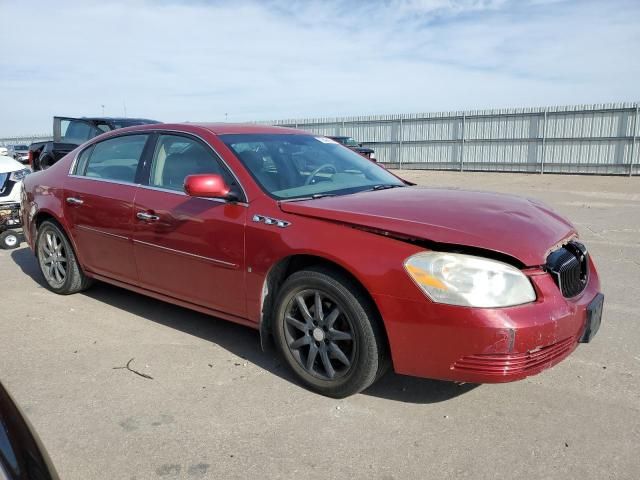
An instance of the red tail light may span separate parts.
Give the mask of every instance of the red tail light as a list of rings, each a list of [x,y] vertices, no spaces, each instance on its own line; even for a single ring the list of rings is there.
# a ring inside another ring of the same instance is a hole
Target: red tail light
[[[29,150],[28,153],[28,161],[29,165],[33,170],[33,160],[34,154],[33,156],[33,151]]]

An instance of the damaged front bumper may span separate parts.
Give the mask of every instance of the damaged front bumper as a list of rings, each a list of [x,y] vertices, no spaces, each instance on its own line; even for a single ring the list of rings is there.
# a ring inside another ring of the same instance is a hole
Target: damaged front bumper
[[[397,373],[429,378],[475,383],[493,383],[515,381],[538,373],[560,362],[576,348],[579,341],[588,341],[598,329],[601,310],[599,279],[594,264],[590,261],[590,277],[586,287],[578,297],[568,299],[563,297],[552,277],[541,269],[530,271],[528,275],[536,291],[537,300],[533,303],[512,307],[489,309],[452,306],[423,301],[414,301],[376,294],[375,300],[384,319],[390,345],[394,368]]]

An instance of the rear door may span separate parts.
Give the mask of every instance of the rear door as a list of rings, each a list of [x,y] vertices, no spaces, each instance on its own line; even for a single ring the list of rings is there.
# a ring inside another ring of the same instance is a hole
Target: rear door
[[[134,251],[141,286],[148,289],[202,306],[239,316],[245,315],[244,235],[247,211],[245,203],[192,197],[185,195],[183,188],[185,177],[192,174],[215,173],[222,175],[230,186],[235,183],[234,177],[209,145],[192,136],[166,133],[158,136],[149,170],[145,177],[147,185],[139,188],[135,203]]]
[[[141,171],[141,160],[149,134],[130,134],[111,138],[97,143],[82,151],[75,162],[74,168],[65,185],[65,214],[68,219],[81,261],[86,268],[95,273],[128,283],[137,283],[137,277],[131,236],[133,227],[134,201],[137,189],[137,181]]]

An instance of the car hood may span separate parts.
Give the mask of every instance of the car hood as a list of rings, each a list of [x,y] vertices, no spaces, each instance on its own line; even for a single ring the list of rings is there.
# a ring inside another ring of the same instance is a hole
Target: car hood
[[[502,253],[518,260],[526,266],[535,266],[544,264],[550,251],[577,233],[571,223],[545,205],[535,200],[509,195],[493,193],[452,189],[413,187],[403,187],[348,195],[293,202],[280,202],[281,209],[285,212],[373,229],[408,238],[421,239],[440,244],[468,246]]]
[[[7,156],[0,155],[0,173],[8,173],[21,170],[25,168],[23,165],[11,157]]]

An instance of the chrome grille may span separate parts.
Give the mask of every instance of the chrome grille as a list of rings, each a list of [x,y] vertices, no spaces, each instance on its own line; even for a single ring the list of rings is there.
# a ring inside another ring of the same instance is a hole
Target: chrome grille
[[[577,241],[573,241],[552,252],[547,258],[546,268],[550,272],[561,291],[564,297],[570,298],[574,297],[583,291],[587,284],[588,280],[588,254],[585,246]]]

